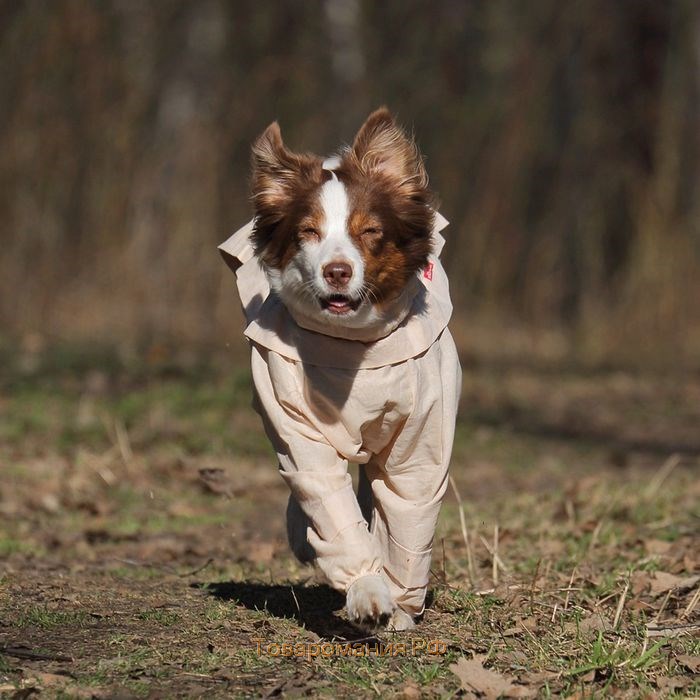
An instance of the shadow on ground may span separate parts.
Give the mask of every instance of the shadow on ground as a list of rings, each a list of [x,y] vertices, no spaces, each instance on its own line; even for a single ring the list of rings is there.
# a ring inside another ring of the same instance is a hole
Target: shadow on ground
[[[367,638],[367,632],[338,616],[336,612],[342,610],[344,605],[344,596],[326,585],[303,586],[290,584],[284,585],[231,581],[215,583],[197,582],[192,587],[201,589],[219,600],[234,601],[248,609],[264,611],[278,618],[293,619],[322,638],[351,640]]]

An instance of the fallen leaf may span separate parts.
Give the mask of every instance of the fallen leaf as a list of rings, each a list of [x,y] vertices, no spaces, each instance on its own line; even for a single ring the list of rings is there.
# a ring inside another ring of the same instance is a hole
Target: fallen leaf
[[[514,687],[510,679],[497,671],[485,668],[482,661],[487,657],[479,655],[470,660],[461,656],[456,663],[450,665],[449,669],[458,677],[463,688],[468,691],[473,691],[485,695],[488,700],[494,700],[500,696],[510,697]]]
[[[612,629],[611,623],[600,614],[594,614],[577,622],[567,622],[564,626],[565,631],[574,634],[579,633],[585,635],[589,635],[593,633],[609,631]]]
[[[235,495],[233,485],[228,474],[224,469],[218,468],[202,468],[198,470],[200,481],[206,490],[217,494],[221,494],[231,499]]]
[[[680,655],[675,658],[678,662],[690,670],[691,672],[696,673],[700,672],[700,655]]]
[[[562,675],[558,672],[550,671],[545,671],[541,672],[529,673],[523,678],[532,684],[541,684],[551,680],[558,679]]]
[[[649,554],[656,555],[660,555],[667,554],[672,547],[672,543],[664,540],[653,539],[651,540],[647,540],[644,544],[645,548]]]
[[[65,675],[36,671],[32,670],[30,675],[23,681],[27,684],[31,684],[38,683],[43,686],[46,687],[58,685],[64,685],[72,681],[71,679]]]
[[[681,577],[669,573],[658,571],[653,574],[651,581],[651,587],[650,591],[653,596],[658,596],[674,589],[681,591],[689,589],[696,585],[700,580],[700,576]]]
[[[522,651],[518,650],[514,650],[508,652],[504,654],[499,654],[499,659],[512,665],[517,665],[522,667],[526,667],[530,661],[530,657]]]
[[[645,571],[634,571],[631,576],[631,591],[634,596],[643,594],[650,585],[651,579],[649,572]]]
[[[660,624],[648,623],[646,627],[646,637],[677,637],[689,635],[699,636],[700,632],[700,623],[693,623],[677,625]]]
[[[404,685],[399,692],[398,697],[404,700],[418,700],[421,696],[421,692],[417,684],[413,681],[409,679]]]
[[[555,556],[561,554],[565,551],[566,546],[564,542],[558,539],[547,539],[539,543],[540,552],[546,556]]]
[[[663,676],[656,679],[656,684],[658,688],[665,690],[672,691],[678,689],[682,689],[690,683],[690,679],[688,677],[680,676],[675,676],[667,677]]]
[[[580,621],[580,630],[584,632],[592,632],[609,631],[612,629],[612,625],[606,618],[599,614],[595,614]]]
[[[531,616],[526,618],[516,617],[515,622],[515,626],[504,630],[501,634],[504,636],[514,636],[525,633],[529,630],[532,632],[537,630],[538,626],[538,621],[536,617]]]

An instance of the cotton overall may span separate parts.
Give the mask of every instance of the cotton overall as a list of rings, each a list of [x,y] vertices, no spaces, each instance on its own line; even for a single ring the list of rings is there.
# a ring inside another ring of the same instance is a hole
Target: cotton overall
[[[250,245],[251,221],[219,247],[225,260],[237,274],[237,285],[248,323],[245,333],[250,341],[255,403],[278,457],[281,475],[290,487],[289,527],[302,527],[301,537],[311,546],[317,566],[332,586],[343,593],[361,576],[378,573],[384,577],[398,606],[413,617],[423,612],[435,527],[446,486],[462,375],[455,347],[447,325],[452,310],[446,276],[437,257],[445,240],[438,232],[448,223],[437,213],[430,263],[421,273],[417,291],[399,325],[376,339],[361,336],[361,331],[351,331],[343,338],[326,335],[324,325],[293,318],[270,289]],[[360,464],[372,493],[361,496],[362,509],[354,493],[348,469],[348,462]]]

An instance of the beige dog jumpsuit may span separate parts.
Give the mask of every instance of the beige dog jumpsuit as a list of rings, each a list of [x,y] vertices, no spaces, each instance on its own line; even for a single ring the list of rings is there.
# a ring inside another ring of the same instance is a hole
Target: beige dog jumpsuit
[[[412,616],[422,613],[428,579],[434,531],[446,486],[462,372],[447,324],[452,311],[446,275],[437,257],[445,241],[438,232],[448,223],[437,213],[432,254],[413,295],[386,328],[347,332],[347,338],[326,336],[328,329],[310,319],[294,319],[275,295],[270,295],[267,281],[250,245],[251,221],[219,247],[225,260],[236,273],[237,285],[248,323],[245,334],[251,342],[253,377],[257,407],[278,456],[281,474],[308,520],[306,538],[314,551],[316,564],[333,587],[344,592],[361,576],[380,573],[386,580],[396,603]],[[367,522],[354,495],[347,463],[360,463],[372,488],[372,512]]]

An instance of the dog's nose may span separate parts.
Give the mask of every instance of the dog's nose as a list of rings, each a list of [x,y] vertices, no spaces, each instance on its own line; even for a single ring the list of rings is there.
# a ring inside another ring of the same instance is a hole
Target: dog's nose
[[[352,277],[352,268],[348,263],[342,262],[332,262],[324,266],[323,271],[323,276],[327,283],[333,287],[338,288],[346,286]]]

